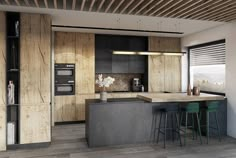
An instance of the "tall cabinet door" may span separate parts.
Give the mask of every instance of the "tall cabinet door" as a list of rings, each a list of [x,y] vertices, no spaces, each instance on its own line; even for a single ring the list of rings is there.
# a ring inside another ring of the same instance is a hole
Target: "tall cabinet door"
[[[21,51],[20,60],[20,123],[20,144],[47,142],[51,142],[50,115],[50,71],[51,37],[51,19],[49,15],[35,14],[31,14],[23,13],[20,17],[21,24],[20,25],[21,31],[20,42],[20,53]]]
[[[0,22],[1,20],[0,27],[0,65],[0,88],[1,86],[0,95],[0,151],[6,150],[6,95],[5,91],[6,83],[6,36],[5,38],[6,32],[6,26],[5,22],[6,17],[4,12],[0,12]]]

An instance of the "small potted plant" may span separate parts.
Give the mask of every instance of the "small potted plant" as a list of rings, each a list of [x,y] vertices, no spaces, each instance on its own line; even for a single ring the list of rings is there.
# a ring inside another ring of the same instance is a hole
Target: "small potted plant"
[[[96,79],[96,84],[98,84],[101,89],[102,89],[100,93],[100,100],[105,101],[107,101],[107,95],[106,88],[107,88],[111,85],[112,85],[115,80],[115,79],[109,76],[105,78],[103,78],[102,74],[99,74],[98,77],[98,79]]]

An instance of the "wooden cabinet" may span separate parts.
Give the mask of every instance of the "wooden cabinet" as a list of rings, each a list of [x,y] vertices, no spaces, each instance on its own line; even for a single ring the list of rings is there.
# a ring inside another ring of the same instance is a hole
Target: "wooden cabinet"
[[[21,69],[20,78],[20,102],[21,106],[20,125],[20,144],[47,142],[51,142],[51,133],[50,122],[51,118],[50,105],[51,88],[50,83],[51,78],[50,76],[51,68],[50,70],[51,54],[51,17],[48,15],[36,14],[20,13],[20,22],[20,53],[21,51],[20,60],[20,71]]]

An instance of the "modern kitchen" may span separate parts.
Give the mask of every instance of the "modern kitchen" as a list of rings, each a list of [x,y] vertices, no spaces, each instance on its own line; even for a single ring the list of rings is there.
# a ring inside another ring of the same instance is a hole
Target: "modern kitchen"
[[[0,63],[0,157],[64,157],[68,158],[81,157],[171,157],[175,158],[184,157],[234,157],[236,144],[236,129],[234,125],[236,118],[236,101],[234,96],[236,87],[233,83],[235,76],[235,25],[236,18],[230,9],[234,9],[236,5],[233,0],[199,1],[180,1],[164,0],[157,1],[149,0],[133,1],[123,0],[119,1],[113,0],[33,0],[2,0],[0,4],[0,50],[1,54]]]

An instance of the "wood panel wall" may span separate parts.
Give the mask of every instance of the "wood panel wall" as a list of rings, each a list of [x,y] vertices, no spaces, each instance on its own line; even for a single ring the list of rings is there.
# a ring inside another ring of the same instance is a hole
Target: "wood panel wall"
[[[6,32],[6,25],[5,20],[6,22],[6,16],[4,12],[0,12],[0,22],[1,20],[0,27],[0,88],[1,86],[0,93],[0,151],[6,150],[6,87],[5,89],[6,85],[6,36],[5,38]]]
[[[50,70],[51,48],[51,19],[49,15],[32,14],[22,13],[20,17],[21,22],[20,51],[20,109],[20,143],[23,144],[34,143],[47,142],[51,142],[50,112],[50,98],[51,94],[50,89]]]
[[[149,64],[148,63],[149,71],[149,82],[148,86],[149,88],[149,92],[161,92],[165,91],[172,92],[180,92],[181,90],[181,56],[149,56],[148,60]],[[149,51],[162,51],[175,52],[179,52],[181,49],[180,38],[158,37],[149,37]]]
[[[86,33],[77,33],[59,32],[55,32],[54,41],[54,49],[55,63],[75,63],[76,67],[75,75],[76,74],[75,80],[76,87],[74,96],[54,96],[55,103],[54,108],[54,116],[55,122],[72,121],[78,121],[86,119],[84,115],[85,113],[85,98],[94,98],[94,88],[95,82],[94,84],[95,72],[95,43],[94,34]]]

